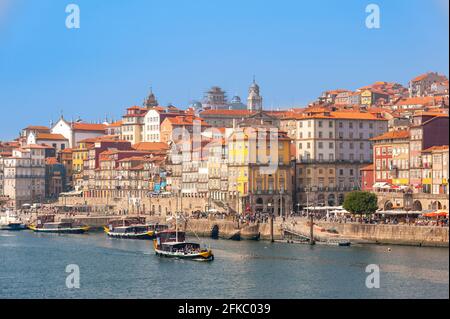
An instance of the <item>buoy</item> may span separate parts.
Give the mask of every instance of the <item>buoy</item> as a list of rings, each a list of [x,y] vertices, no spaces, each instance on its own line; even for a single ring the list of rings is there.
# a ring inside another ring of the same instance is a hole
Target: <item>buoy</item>
[[[391,248],[388,248],[388,252],[391,252],[392,251]]]

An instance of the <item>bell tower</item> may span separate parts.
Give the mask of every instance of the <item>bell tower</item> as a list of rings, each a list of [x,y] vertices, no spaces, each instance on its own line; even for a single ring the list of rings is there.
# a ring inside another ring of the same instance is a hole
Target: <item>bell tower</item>
[[[147,108],[148,109],[158,106],[158,102],[152,90],[152,88],[150,88],[150,92],[148,97],[144,100],[143,106]]]
[[[256,112],[262,111],[263,105],[263,99],[261,95],[260,97],[260,88],[258,84],[256,82],[255,77],[252,84],[249,89],[249,93],[247,101],[247,109],[250,111],[258,111]]]

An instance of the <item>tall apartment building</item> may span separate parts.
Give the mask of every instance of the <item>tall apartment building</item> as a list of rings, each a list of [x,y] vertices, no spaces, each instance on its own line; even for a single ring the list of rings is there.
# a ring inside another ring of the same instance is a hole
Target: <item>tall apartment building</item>
[[[292,176],[290,139],[286,133],[278,131],[275,127],[262,125],[236,128],[228,140],[228,175],[229,201],[237,213],[243,214],[248,211],[273,213],[277,216],[284,216],[289,215],[292,209]]]
[[[11,157],[3,158],[4,182],[4,195],[9,196],[11,203],[14,207],[19,207],[25,203],[30,204],[36,202],[42,202],[45,198],[45,148],[37,145],[29,145],[18,149],[14,149]]]
[[[154,107],[149,109],[144,118],[143,131],[143,142],[161,142],[161,125],[166,118],[171,118],[185,115],[185,112],[180,110],[173,106],[163,107]]]
[[[121,139],[128,141],[132,144],[135,144],[144,141],[143,131],[145,114],[146,115],[149,109],[137,106],[132,106],[134,107],[127,108],[127,113],[123,117],[120,132],[121,130]]]
[[[413,117],[413,124],[410,129],[410,184],[412,185],[415,192],[420,192],[422,188],[422,151],[434,146],[449,145],[449,116],[444,114],[423,112]]]
[[[287,127],[289,136],[293,141],[296,158],[296,164],[295,181],[297,197],[297,204],[304,205],[328,205],[333,206],[342,204],[346,193],[360,188],[360,169],[372,162],[372,138],[383,133],[388,130],[388,121],[379,114],[359,111],[329,111],[325,110],[311,111],[307,110],[301,113],[288,112],[281,120],[281,128]]]
[[[374,141],[374,167],[374,185],[369,185],[375,189],[381,189],[389,187],[402,188],[408,188],[410,184],[410,167],[409,163],[410,159],[410,130],[403,130],[401,131],[391,131],[371,139]]]
[[[438,195],[444,194],[449,195],[448,179],[449,177],[449,148],[448,144],[443,146],[434,146],[423,151],[422,152],[423,167],[422,176],[422,190],[424,193]]]

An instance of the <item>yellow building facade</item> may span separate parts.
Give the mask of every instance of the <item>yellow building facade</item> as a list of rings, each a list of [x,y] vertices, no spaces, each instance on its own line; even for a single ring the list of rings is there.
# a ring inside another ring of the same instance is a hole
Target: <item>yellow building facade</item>
[[[279,216],[289,214],[292,208],[292,174],[290,146],[291,140],[285,133],[273,128],[251,128],[247,127],[237,129],[233,132],[228,141],[229,182],[230,198],[235,198],[237,213],[273,213]]]

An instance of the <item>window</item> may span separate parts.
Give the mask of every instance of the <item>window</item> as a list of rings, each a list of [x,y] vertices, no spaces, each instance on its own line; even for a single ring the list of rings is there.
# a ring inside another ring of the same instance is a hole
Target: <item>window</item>
[[[333,149],[334,148],[334,144],[335,143],[331,142],[329,144],[329,149]]]
[[[329,128],[332,128],[333,126],[333,122],[331,121],[329,121]]]
[[[323,142],[319,142],[318,144],[318,148],[321,149],[323,149]]]
[[[318,121],[318,127],[321,128],[323,127],[323,122],[322,121]]]
[[[363,124],[361,121],[359,124],[359,128],[362,129],[363,129]]]

